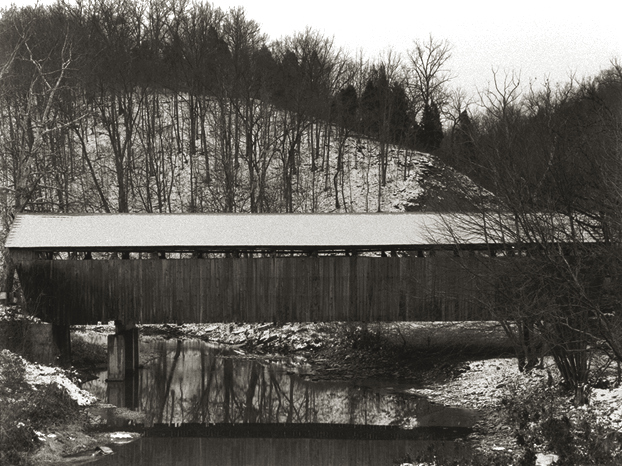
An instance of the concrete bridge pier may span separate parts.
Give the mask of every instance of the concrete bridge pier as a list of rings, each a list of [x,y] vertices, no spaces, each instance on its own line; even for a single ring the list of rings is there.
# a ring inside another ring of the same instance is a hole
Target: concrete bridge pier
[[[138,330],[134,324],[126,324],[119,321],[115,321],[115,334],[108,335],[108,375],[107,379],[110,381],[122,381],[132,377],[137,372],[139,360],[138,341]]]
[[[122,381],[109,381],[107,384],[107,398],[108,402],[118,407],[122,407],[130,409],[136,409],[139,405],[139,401],[138,397],[139,393],[139,380],[138,373],[136,372]]]
[[[71,347],[70,325],[66,324],[58,324],[54,323],[52,326],[52,340],[58,349],[59,353],[58,360],[59,366],[69,368],[71,365],[72,360]]]

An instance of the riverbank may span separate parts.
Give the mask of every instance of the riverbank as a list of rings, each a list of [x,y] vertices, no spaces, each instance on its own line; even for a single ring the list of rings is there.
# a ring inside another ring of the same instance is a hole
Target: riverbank
[[[539,464],[547,464],[545,456],[552,448],[544,436],[538,437],[537,422],[531,420],[523,427],[517,414],[522,403],[529,402],[534,409],[541,404],[550,411],[543,413],[553,419],[566,417],[571,425],[579,425],[585,420],[592,420],[592,429],[614,438],[610,445],[617,446],[615,434],[622,428],[622,390],[618,388],[593,388],[591,395],[592,402],[588,407],[575,408],[561,390],[550,361],[544,360],[544,367],[525,374],[518,372],[516,361],[511,357],[506,343],[494,327],[488,328],[489,343],[483,347],[473,337],[444,340],[449,333],[468,334],[475,329],[434,325],[422,326],[406,324],[401,326],[317,324],[300,324],[279,326],[272,324],[208,324],[204,325],[166,325],[141,327],[141,338],[195,338],[230,346],[239,358],[256,358],[268,364],[272,361],[289,364],[300,375],[310,380],[342,380],[369,379],[394,381],[403,390],[444,406],[474,408],[480,411],[480,418],[469,440],[480,454],[479,464],[495,464],[502,459],[507,464],[517,464],[531,455],[533,460],[539,455]],[[91,435],[88,429],[105,421],[104,414],[111,407],[87,398],[78,401],[77,376],[102,363],[101,351],[88,345],[74,344],[75,360],[81,362],[80,373],[27,365],[26,373],[38,372],[37,378],[28,378],[27,383],[38,388],[58,383],[74,402],[68,421],[50,423],[45,429],[34,432],[33,451],[22,464],[56,464],[75,461],[64,456],[80,451],[96,454],[95,447],[131,440],[119,433],[115,439],[108,434]],[[111,326],[92,326],[73,329],[74,342],[81,341],[85,335],[112,333]],[[547,395],[534,401],[534,392]],[[132,412],[126,412],[127,416],[137,416]]]

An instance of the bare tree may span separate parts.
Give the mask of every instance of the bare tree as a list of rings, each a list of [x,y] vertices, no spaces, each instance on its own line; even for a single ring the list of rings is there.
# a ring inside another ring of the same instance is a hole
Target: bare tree
[[[410,75],[409,86],[413,94],[413,100],[419,103],[420,109],[427,105],[434,103],[443,109],[448,100],[447,85],[452,78],[452,76],[447,68],[447,64],[451,57],[451,44],[446,40],[440,41],[430,35],[427,41],[416,40],[412,49],[408,50],[407,54],[409,61],[407,68]]]
[[[514,76],[496,82],[495,87],[485,94],[485,111],[475,141],[476,167],[482,181],[495,195],[481,201],[467,229],[489,243],[491,249],[482,260],[486,265],[482,278],[494,285],[495,293],[488,302],[493,316],[503,324],[520,349],[520,368],[528,368],[536,363],[533,345],[536,334],[547,345],[566,384],[574,392],[576,404],[587,402],[589,377],[597,373],[603,358],[595,358],[602,352],[619,363],[622,354],[619,341],[622,329],[619,311],[622,300],[618,285],[622,263],[618,245],[622,236],[619,189],[622,171],[619,155],[619,139],[622,129],[619,113],[622,106],[622,82],[615,75],[605,74],[596,79],[573,86],[548,87],[523,97],[519,93],[520,83]]]
[[[87,114],[73,115],[72,119],[63,121],[58,118],[61,101],[67,96],[63,94],[74,59],[73,52],[73,41],[67,25],[57,21],[52,12],[41,7],[24,10],[11,9],[2,19],[2,38],[14,46],[0,69],[0,83],[4,105],[0,130],[4,153],[9,155],[3,159],[4,178],[7,184],[3,190],[12,194],[12,205],[5,214],[3,220],[6,226],[10,225],[14,213],[26,210],[55,209],[51,193],[57,193],[59,201],[57,207],[62,210],[66,210],[69,193],[68,180],[61,176],[71,164],[63,168],[59,159],[62,150],[60,133],[66,135],[70,128],[84,118]],[[6,269],[6,290],[12,298],[14,266],[7,258]],[[47,49],[41,47],[41,38],[35,34],[48,34],[56,39],[54,46]]]

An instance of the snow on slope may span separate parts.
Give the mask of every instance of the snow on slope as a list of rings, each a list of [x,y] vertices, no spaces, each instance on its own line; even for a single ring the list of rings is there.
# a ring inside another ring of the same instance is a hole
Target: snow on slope
[[[298,212],[352,212],[449,211],[467,207],[477,202],[481,192],[470,179],[445,165],[434,155],[391,145],[387,146],[386,184],[380,183],[379,163],[380,143],[357,134],[347,138],[343,147],[343,171],[335,182],[339,144],[337,128],[318,121],[307,126],[302,138],[297,158],[300,169],[294,174],[293,209]],[[190,210],[190,186],[194,186],[196,207],[199,211],[216,212],[224,209],[224,199],[231,194],[225,190],[233,188],[234,212],[250,212],[250,177],[248,171],[248,162],[244,160],[245,130],[231,130],[230,137],[238,137],[237,145],[240,149],[239,161],[225,160],[221,153],[223,144],[216,138],[217,124],[210,121],[205,124],[208,130],[206,142],[209,158],[199,153],[192,156],[194,167],[194,183],[190,182],[190,154],[176,146],[172,123],[165,127],[156,147],[145,146],[142,138],[135,136],[132,142],[134,158],[139,171],[135,178],[130,211],[138,212],[147,210],[143,200],[146,196],[145,186],[144,159],[151,151],[162,156],[158,168],[165,193],[164,211],[185,212]],[[281,134],[276,130],[277,136],[273,136],[254,149],[264,156],[268,165],[265,178],[266,210],[276,212],[285,211],[283,195],[283,159],[289,145],[285,131]],[[118,189],[110,142],[103,128],[95,124],[87,140],[87,147],[106,197],[114,210],[118,202]],[[282,115],[277,109],[271,117],[275,127],[280,127]],[[174,120],[162,103],[163,119],[169,122]],[[182,147],[189,148],[188,135],[182,131]],[[156,179],[150,176],[152,196],[156,191]],[[311,152],[316,152],[315,170],[312,170]],[[189,120],[182,105],[180,119]],[[97,197],[93,186],[89,186],[91,196]],[[322,162],[322,156],[329,161],[327,168]],[[197,139],[194,146],[201,147],[201,140]],[[226,179],[234,187],[225,187]],[[312,150],[310,141],[313,137],[315,142]],[[204,174],[209,171],[211,182]],[[229,173],[224,172],[227,162]],[[155,204],[150,208],[159,211]]]
[[[309,201],[300,206],[300,211],[341,212],[387,212],[450,211],[476,204],[483,198],[490,196],[488,192],[479,188],[474,182],[445,164],[432,154],[389,146],[385,185],[380,184],[379,161],[379,144],[372,140],[351,137],[345,143],[343,179],[338,178],[339,209],[336,207],[334,179],[336,171],[337,148],[335,142],[330,144],[331,158],[331,171],[328,176],[330,183],[324,183],[318,194],[315,206]],[[312,175],[309,162],[305,171],[308,177]],[[314,184],[309,180],[308,185]]]

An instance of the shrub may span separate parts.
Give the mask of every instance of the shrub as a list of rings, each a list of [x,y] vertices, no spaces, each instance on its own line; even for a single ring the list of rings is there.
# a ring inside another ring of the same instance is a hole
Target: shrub
[[[58,424],[74,417],[78,411],[78,405],[64,389],[55,384],[36,387],[30,385],[26,379],[26,364],[22,358],[4,349],[0,354],[0,464],[11,464],[18,465],[27,464],[25,454],[35,449],[37,445],[37,437],[34,431],[44,431]]]
[[[589,408],[574,410],[571,402],[572,394],[561,387],[551,387],[543,380],[526,386],[520,386],[520,380],[516,386],[510,388],[503,404],[509,425],[513,425],[517,443],[527,451],[533,451],[537,448],[549,450],[559,456],[558,465],[618,465],[622,456],[622,434],[613,431],[600,423],[595,412]]]

